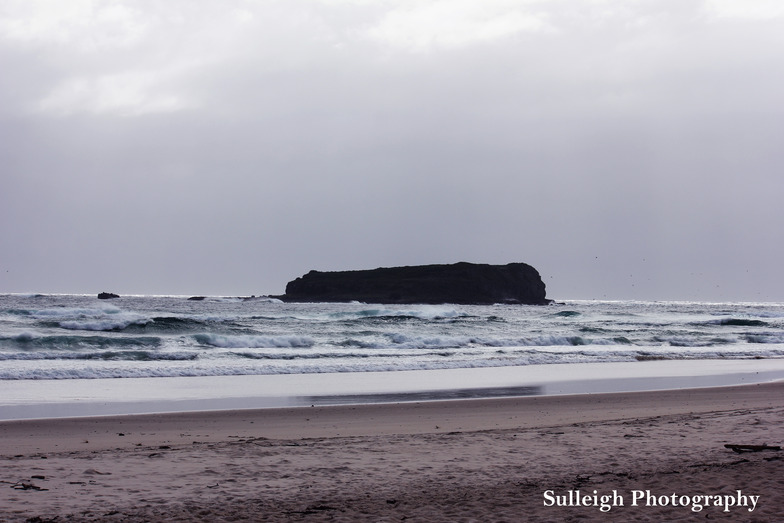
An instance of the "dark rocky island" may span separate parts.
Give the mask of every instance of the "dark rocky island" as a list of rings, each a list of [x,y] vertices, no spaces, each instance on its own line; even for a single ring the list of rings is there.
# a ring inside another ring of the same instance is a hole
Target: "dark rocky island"
[[[454,264],[396,267],[367,270],[328,272],[312,271],[288,283],[285,295],[276,297],[287,302],[342,302],[359,301],[369,303],[396,304],[439,304],[443,303],[484,305],[500,303],[542,305],[552,303],[546,297],[545,286],[537,270],[531,266],[523,263],[512,263],[505,265],[476,264],[461,262]]]
[[[114,293],[104,292],[102,292],[97,295],[98,300],[99,299],[115,299],[120,297],[120,296]]]

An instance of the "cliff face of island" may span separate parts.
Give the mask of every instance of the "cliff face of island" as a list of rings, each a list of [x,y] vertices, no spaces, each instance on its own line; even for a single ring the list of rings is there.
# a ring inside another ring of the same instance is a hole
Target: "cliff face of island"
[[[505,265],[474,264],[461,262],[455,264],[396,267],[367,270],[328,272],[312,271],[288,283],[285,295],[278,297],[286,302],[342,302],[357,301],[369,303],[396,304],[491,304],[502,303],[540,305],[551,303],[546,297],[545,286],[537,270],[531,266],[523,263],[512,263]]]

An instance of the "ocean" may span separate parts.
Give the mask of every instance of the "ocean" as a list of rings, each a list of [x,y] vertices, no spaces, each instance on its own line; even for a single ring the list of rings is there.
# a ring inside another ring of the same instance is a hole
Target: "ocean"
[[[570,301],[548,306],[379,305],[359,303],[283,303],[275,299],[207,297],[199,302],[180,296],[129,296],[103,301],[92,295],[5,295],[0,295],[0,383],[10,380],[83,380],[100,379],[378,372],[652,361],[767,360],[784,358],[784,303],[717,303],[618,301]]]

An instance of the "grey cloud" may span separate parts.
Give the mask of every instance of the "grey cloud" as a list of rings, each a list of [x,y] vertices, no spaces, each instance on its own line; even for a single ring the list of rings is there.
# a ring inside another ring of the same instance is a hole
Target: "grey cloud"
[[[726,299],[780,299],[784,292],[778,273],[782,254],[780,225],[782,105],[781,19],[712,18],[689,2],[625,3],[610,13],[606,3],[521,2],[548,24],[548,30],[520,30],[450,46],[435,40],[419,47],[373,36],[372,27],[384,21],[391,4],[286,2],[236,3],[250,13],[194,15],[186,8],[167,3],[167,17],[152,17],[158,7],[139,7],[154,20],[104,51],[73,44],[1,40],[0,61],[17,72],[0,88],[3,178],[0,238],[9,247],[0,271],[0,291],[196,293],[281,293],[285,282],[312,268],[325,270],[465,260],[498,263],[522,260],[538,266],[555,298]],[[82,93],[48,112],[40,102],[74,78],[88,79]],[[119,97],[116,106],[95,103],[101,92]],[[183,106],[154,105],[169,96],[183,101]],[[104,79],[129,79],[127,92]]]

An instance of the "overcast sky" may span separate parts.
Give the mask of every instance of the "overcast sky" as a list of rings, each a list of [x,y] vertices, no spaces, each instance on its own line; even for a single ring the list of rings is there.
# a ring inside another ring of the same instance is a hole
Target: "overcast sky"
[[[117,0],[3,0],[0,13],[0,292],[93,292],[238,295],[283,293],[286,282],[312,269],[337,270],[464,261],[483,263],[528,262],[540,271],[551,298],[741,300],[784,301],[784,2],[777,0]]]

